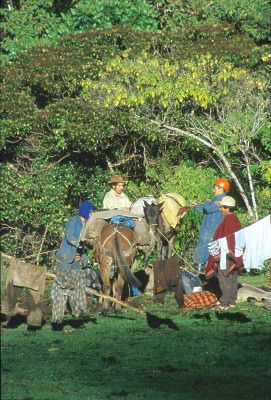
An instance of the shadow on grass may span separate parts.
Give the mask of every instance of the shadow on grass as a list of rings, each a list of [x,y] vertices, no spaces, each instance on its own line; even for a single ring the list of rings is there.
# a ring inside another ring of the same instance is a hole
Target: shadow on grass
[[[153,329],[157,329],[158,328],[162,325],[166,325],[169,328],[176,331],[179,331],[179,328],[171,319],[167,318],[161,318],[149,313],[148,312],[146,316],[147,320],[148,326]]]
[[[18,314],[14,316],[13,316],[8,320],[6,316],[4,316],[6,315],[1,313],[1,318],[2,328],[17,329],[20,325],[28,323],[27,322],[27,316],[25,315]]]
[[[69,326],[74,329],[85,328],[85,324],[89,323],[90,322],[96,324],[97,324],[97,318],[86,317],[80,318],[76,318],[64,321],[64,322],[59,324],[53,323],[51,323],[52,329],[54,331],[62,331],[64,327]],[[18,314],[10,318],[10,319],[7,323],[6,319],[5,314],[1,314],[1,318],[2,328],[15,329],[16,329],[21,325],[27,325],[27,316],[25,315]],[[34,328],[36,328],[36,330],[39,330],[45,325],[46,325],[46,321],[42,320],[42,326],[40,327],[34,327],[28,326],[28,330],[35,330]]]
[[[195,314],[193,317],[193,318],[198,319],[206,320],[207,322],[211,322],[211,317],[209,313],[206,313],[202,314]]]
[[[116,314],[110,314],[112,315],[105,313],[101,313],[100,316],[104,318],[107,318],[112,319],[110,318],[116,319],[125,320],[129,321],[127,320],[134,321],[135,319],[136,318],[132,318]]]
[[[251,319],[246,317],[243,313],[238,312],[234,313],[225,313],[217,312],[215,313],[218,320],[227,320],[240,323],[247,323],[252,321]]]
[[[171,329],[179,332],[179,328],[171,319],[167,318],[161,318],[150,313],[146,313],[146,317],[148,325],[150,328],[155,329],[159,328],[161,325],[165,325],[169,327]],[[126,316],[116,315],[111,315],[107,313],[102,313],[101,316],[105,318],[122,319],[134,321],[134,318],[127,318]]]
[[[63,331],[64,327],[66,327],[68,326],[74,329],[84,329],[86,324],[90,322],[94,324],[97,324],[97,318],[85,317],[82,318],[78,317],[80,318],[72,319],[68,320],[61,323],[51,323],[52,329],[52,331]]]

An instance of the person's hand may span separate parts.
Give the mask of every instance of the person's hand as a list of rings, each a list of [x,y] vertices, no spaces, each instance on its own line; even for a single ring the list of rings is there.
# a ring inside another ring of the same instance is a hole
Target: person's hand
[[[197,202],[191,202],[190,205],[191,208],[194,208],[197,204]]]

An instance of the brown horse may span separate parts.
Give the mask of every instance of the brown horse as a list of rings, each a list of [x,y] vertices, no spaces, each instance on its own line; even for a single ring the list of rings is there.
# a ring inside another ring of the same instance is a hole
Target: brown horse
[[[135,244],[135,235],[134,231],[126,226],[122,223],[118,224],[113,224],[111,223],[103,227],[99,239],[95,244],[95,257],[100,266],[103,294],[108,295],[113,294],[117,300],[121,300],[123,288],[125,282],[137,287],[141,286],[141,282],[135,277],[131,271],[131,267],[137,253],[137,248]],[[103,299],[103,309],[107,311],[110,305],[108,299]],[[121,312],[121,306],[116,303],[115,306],[115,312]]]

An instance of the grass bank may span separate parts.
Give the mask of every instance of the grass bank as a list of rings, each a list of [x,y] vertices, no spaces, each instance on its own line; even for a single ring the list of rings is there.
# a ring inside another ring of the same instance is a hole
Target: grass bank
[[[150,296],[142,295],[133,298],[133,304],[141,307],[149,313],[147,318],[131,311],[119,316],[114,314],[103,316],[93,313],[87,316],[79,318],[67,316],[62,331],[53,331],[49,322],[45,324],[40,331],[28,332],[24,315],[13,328],[1,328],[2,372],[2,390],[1,399],[6,400],[96,400],[119,399],[135,400],[140,399],[150,400],[163,399],[182,400],[223,399],[270,400],[271,384],[271,312],[247,303],[240,303],[236,309],[223,313],[208,309],[179,312],[172,296],[168,294],[164,307],[154,305]],[[240,278],[253,285],[257,280],[258,286],[270,285],[270,281],[265,278],[249,277]]]

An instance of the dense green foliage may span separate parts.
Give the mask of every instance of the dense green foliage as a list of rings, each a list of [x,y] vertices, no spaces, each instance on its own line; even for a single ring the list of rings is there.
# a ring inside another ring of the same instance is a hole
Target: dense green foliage
[[[149,192],[157,195],[163,191],[180,192],[188,201],[195,200],[201,201],[212,195],[212,183],[217,176],[225,176],[233,182],[233,195],[238,198],[238,213],[245,224],[270,212],[271,152],[269,112],[270,108],[269,83],[270,63],[267,0],[259,0],[250,5],[248,1],[209,2],[205,1],[120,1],[102,0],[60,1],[6,1],[6,8],[2,9],[3,65],[1,72],[1,114],[0,145],[3,156],[1,169],[2,249],[9,254],[48,264],[52,250],[58,246],[66,219],[75,212],[80,202],[88,198],[100,209],[106,189],[109,174],[123,173],[128,179],[127,193],[132,200]],[[192,250],[201,217],[190,211],[184,220],[179,245],[189,255]]]
[[[257,42],[266,43],[271,40],[270,31],[270,5],[268,0],[256,0],[252,3],[248,0],[228,0],[211,2],[207,0],[182,0],[177,2],[173,0],[136,0],[132,1],[126,0],[71,0],[67,1],[53,0],[6,0],[6,7],[0,11],[4,19],[2,26],[5,35],[3,41],[3,50],[9,60],[17,56],[18,52],[40,43],[54,43],[61,36],[91,29],[99,29],[113,26],[121,22],[132,26],[143,31],[164,30],[183,30],[187,36],[191,35],[206,34],[206,30],[202,32],[200,28],[208,25],[209,29],[214,26],[229,23],[235,25],[235,30],[250,37]],[[198,32],[191,33],[190,26],[199,28]]]

